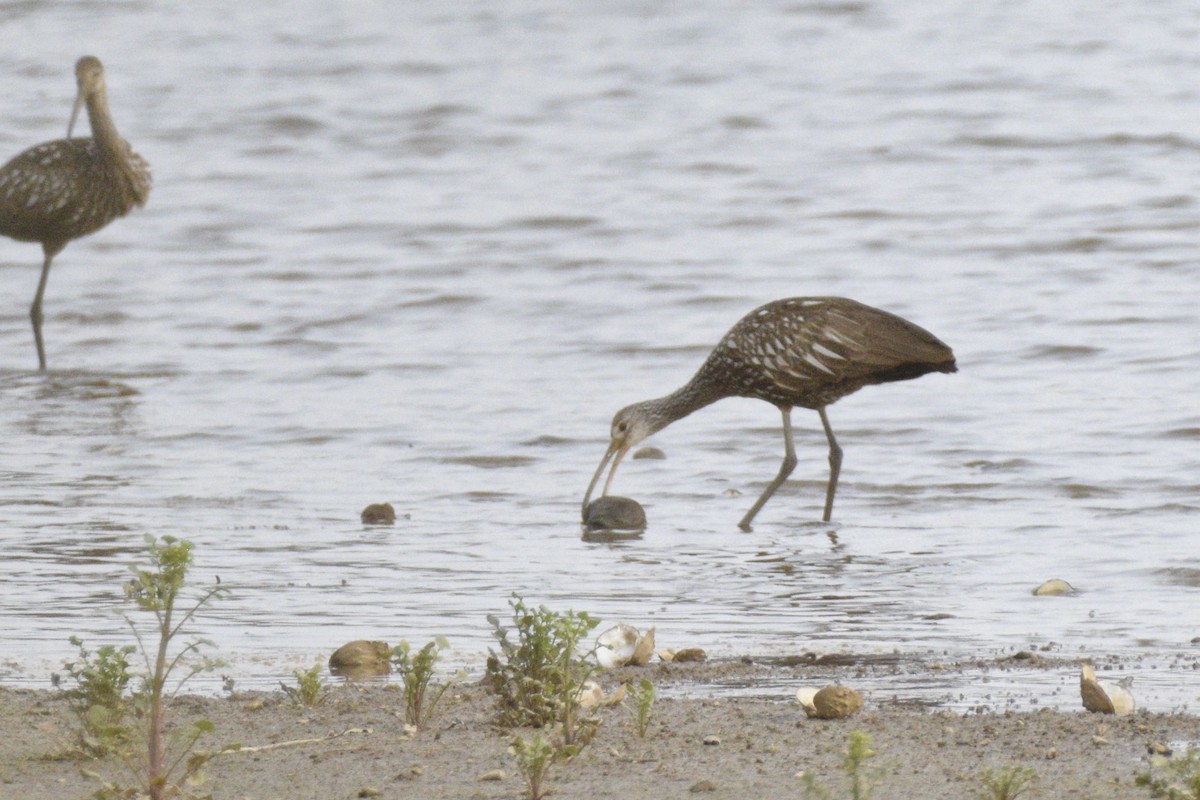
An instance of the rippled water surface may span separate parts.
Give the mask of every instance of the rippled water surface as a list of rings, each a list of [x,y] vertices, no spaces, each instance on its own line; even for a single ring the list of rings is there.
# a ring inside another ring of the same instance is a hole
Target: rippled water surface
[[[49,375],[39,375],[27,315],[41,257],[38,246],[0,239],[0,627],[0,680],[38,684],[70,654],[69,634],[97,642],[128,638],[112,608],[146,534],[175,534],[196,543],[196,582],[219,578],[233,593],[199,621],[242,681],[271,680],[353,638],[450,638],[453,662],[477,668],[490,641],[487,613],[504,613],[509,595],[656,628],[662,646],[702,646],[715,656],[841,651],[972,657],[1055,643],[1066,654],[1139,656],[1159,709],[1200,698],[1200,677],[1176,658],[1196,654],[1200,553],[1200,316],[1198,301],[1200,14],[1192,4],[975,2],[573,3],[302,3],[10,3],[0,10],[0,147],[5,155],[65,133],[77,55],[102,57],[117,126],[155,169],[150,204],[58,256],[45,299]],[[829,409],[846,454],[834,523],[819,524],[827,452],[816,414],[795,412],[800,466],[746,534],[735,526],[783,455],[777,411],[758,400],[724,400],[651,439],[669,458],[625,462],[613,488],[644,503],[651,525],[640,539],[589,542],[581,537],[578,505],[618,408],[683,384],[724,331],[757,304],[792,295],[848,295],[923,324],[954,347],[961,372],[864,390]],[[359,525],[361,507],[390,500],[401,517],[392,528]],[[1075,598],[1033,598],[1030,589],[1057,576],[1082,590]]]

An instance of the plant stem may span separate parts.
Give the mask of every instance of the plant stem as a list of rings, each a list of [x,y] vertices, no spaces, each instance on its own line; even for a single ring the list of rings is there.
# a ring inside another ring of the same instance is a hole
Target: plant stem
[[[150,712],[148,742],[149,787],[152,800],[163,800],[165,792],[165,785],[163,741],[163,695],[165,686],[167,663],[167,649],[170,641],[172,628],[171,624],[174,596],[174,592],[167,592],[162,611],[158,614],[160,631],[159,643],[152,680],[150,696]]]

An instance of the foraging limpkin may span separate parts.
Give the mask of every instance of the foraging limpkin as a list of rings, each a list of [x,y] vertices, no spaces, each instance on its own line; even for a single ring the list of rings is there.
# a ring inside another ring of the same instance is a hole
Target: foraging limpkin
[[[755,516],[796,466],[790,411],[797,406],[818,411],[828,440],[830,469],[823,519],[829,522],[843,454],[835,438],[824,407],[867,385],[912,379],[930,372],[955,373],[955,358],[950,348],[923,328],[887,312],[841,297],[786,298],[763,306],[747,314],[719,342],[690,382],[667,396],[630,405],[614,415],[611,431],[611,442],[584,496],[583,507],[586,518],[589,499],[607,463],[615,456],[602,495],[606,495],[621,459],[632,446],[677,420],[726,396],[759,398],[775,405],[782,412],[785,455],[781,468],[738,525],[748,531]]]
[[[109,112],[102,64],[96,57],[84,56],[75,65],[78,92],[71,115],[66,138],[47,142],[25,150],[0,168],[0,233],[19,241],[41,242],[45,260],[30,313],[41,372],[46,369],[42,330],[42,302],[52,259],[72,240],[93,232],[145,202],[152,185],[148,164],[119,136]],[[91,138],[70,138],[81,106],[86,105],[92,133]]]

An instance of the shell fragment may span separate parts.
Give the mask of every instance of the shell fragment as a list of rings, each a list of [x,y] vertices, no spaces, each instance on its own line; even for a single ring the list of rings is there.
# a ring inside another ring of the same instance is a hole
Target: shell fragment
[[[1085,709],[1091,712],[1113,714],[1120,716],[1131,714],[1135,708],[1134,700],[1130,692],[1118,684],[1097,680],[1093,668],[1085,663],[1081,668],[1080,689],[1082,702]]]

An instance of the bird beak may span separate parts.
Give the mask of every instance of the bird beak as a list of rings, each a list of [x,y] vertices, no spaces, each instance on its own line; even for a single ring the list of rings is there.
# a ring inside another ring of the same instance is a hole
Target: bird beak
[[[77,95],[73,107],[68,127],[67,138],[71,138],[72,132],[80,110],[85,102],[84,92],[80,90]]]
[[[614,440],[610,445],[592,478],[584,497],[582,505],[582,512],[585,519],[591,495],[606,466],[615,453],[616,457],[613,462],[601,496],[606,496],[618,466],[628,449],[628,445],[620,441]]]

